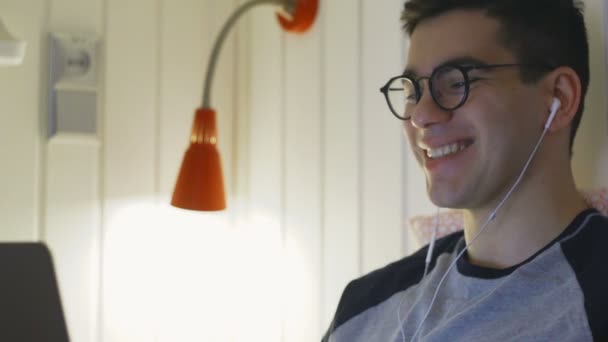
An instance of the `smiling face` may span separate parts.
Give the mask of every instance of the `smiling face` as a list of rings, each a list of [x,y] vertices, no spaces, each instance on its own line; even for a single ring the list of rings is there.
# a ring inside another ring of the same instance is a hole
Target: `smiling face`
[[[405,131],[411,147],[426,176],[427,189],[432,202],[441,207],[478,209],[494,206],[517,178],[542,131],[542,120],[546,104],[538,84],[526,84],[521,81],[519,67],[471,70],[468,74],[472,82],[467,100],[461,107],[451,111],[442,110],[432,99],[426,80],[421,81],[422,95],[419,102],[408,107],[412,117],[404,122]],[[434,69],[456,60],[458,65],[471,66],[479,64],[506,64],[518,62],[513,52],[499,45],[499,21],[486,16],[482,11],[467,11],[457,10],[424,21],[417,26],[411,37],[408,59],[407,73],[418,76],[430,76]]]

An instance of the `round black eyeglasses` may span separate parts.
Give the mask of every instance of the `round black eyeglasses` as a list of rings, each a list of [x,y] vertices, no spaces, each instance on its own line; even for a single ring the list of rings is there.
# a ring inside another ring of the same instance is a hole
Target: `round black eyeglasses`
[[[384,95],[391,111],[398,119],[407,120],[411,118],[413,108],[420,100],[422,96],[421,80],[428,80],[428,86],[433,101],[442,109],[448,111],[452,111],[462,106],[467,100],[471,83],[481,78],[470,78],[468,73],[472,70],[483,69],[491,69],[503,67],[523,66],[525,65],[524,64],[502,64],[469,66],[449,65],[439,67],[434,70],[430,77],[420,77],[416,79],[402,75],[391,78],[380,90]],[[543,69],[550,67],[542,66]]]

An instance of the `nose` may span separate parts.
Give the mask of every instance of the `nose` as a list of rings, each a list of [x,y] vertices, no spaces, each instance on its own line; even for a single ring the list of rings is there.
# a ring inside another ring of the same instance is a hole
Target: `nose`
[[[417,128],[426,128],[432,125],[448,121],[452,118],[453,112],[445,110],[438,106],[432,97],[430,91],[422,92],[422,94],[420,99],[413,109],[410,120],[412,125]]]

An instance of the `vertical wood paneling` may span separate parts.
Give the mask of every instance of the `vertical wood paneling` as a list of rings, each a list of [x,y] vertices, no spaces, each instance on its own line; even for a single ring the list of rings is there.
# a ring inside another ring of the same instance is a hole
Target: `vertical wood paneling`
[[[148,216],[154,211],[152,206],[157,189],[157,139],[158,111],[157,102],[159,78],[158,48],[159,1],[131,0],[127,1],[107,0],[106,35],[107,47],[106,98],[103,139],[105,145],[103,165],[104,226],[103,303],[103,341],[153,341],[155,334],[154,322],[156,311],[155,299],[153,270],[157,260],[152,252],[155,246],[150,243],[154,233]]]
[[[63,294],[63,305],[71,337],[74,341],[97,341],[98,335],[100,260],[100,214],[101,210],[100,195],[100,147],[97,135],[65,135],[60,134],[51,138],[47,143],[45,195],[46,204],[44,238],[54,254],[60,289]],[[53,32],[84,33],[100,33],[102,29],[102,0],[77,1],[73,0],[51,0],[49,4],[49,29]],[[101,100],[102,88],[99,74],[97,98]],[[99,67],[103,66],[100,52],[95,62]],[[102,111],[97,110],[98,117]],[[49,37],[45,34],[43,40]]]
[[[268,259],[256,265],[259,276],[250,278],[252,287],[258,291],[258,295],[249,297],[250,307],[243,309],[254,318],[258,309],[262,308],[265,318],[255,321],[245,322],[253,335],[251,340],[258,341],[264,340],[276,342],[281,341],[282,331],[282,295],[283,280],[281,276],[282,244],[283,176],[282,172],[283,154],[283,108],[284,98],[282,66],[283,62],[283,35],[274,17],[274,9],[267,7],[259,7],[250,14],[250,40],[251,52],[249,66],[250,109],[249,116],[249,170],[249,208],[252,231],[266,238],[269,249],[263,257]]]
[[[322,203],[321,175],[322,165],[321,156],[323,139],[322,135],[321,102],[323,95],[320,90],[321,80],[321,55],[320,26],[316,25],[303,36],[290,35],[286,36],[285,113],[286,117],[285,136],[285,219],[286,239],[285,244],[287,261],[290,266],[287,270],[287,294],[291,299],[286,312],[285,341],[310,341],[318,338],[321,330],[319,317],[320,307],[321,245]]]
[[[8,0],[0,2],[0,16],[7,27],[15,36],[27,42],[27,52],[22,66],[0,67],[0,88],[2,100],[0,104],[0,159],[3,160],[0,181],[0,192],[4,199],[0,203],[0,239],[14,241],[31,241],[39,238],[39,219],[40,207],[39,203],[42,192],[40,180],[43,134],[44,129],[40,119],[40,113],[45,110],[41,97],[44,68],[40,59],[45,47],[42,36],[46,19],[46,2],[33,0]]]
[[[49,0],[50,4],[50,15],[49,26],[52,31],[83,32],[81,31],[100,33],[102,26],[102,12],[103,4],[102,0]]]
[[[603,17],[605,1],[585,1],[585,17],[590,45],[590,56],[591,78],[585,105],[585,111],[575,141],[573,159],[573,166],[575,178],[579,186],[586,189],[596,187],[601,184],[606,185],[608,181],[606,174],[608,174],[608,156],[608,136],[607,132],[608,122],[606,107],[606,71],[604,42],[605,30],[603,26]]]
[[[324,105],[322,109],[324,126],[323,178],[325,186],[323,190],[323,245],[322,304],[321,313],[323,330],[328,327],[337,306],[340,295],[348,281],[359,276],[359,238],[360,223],[358,211],[360,202],[359,167],[359,150],[360,114],[361,110],[359,106],[360,88],[359,83],[361,75],[360,64],[360,40],[359,31],[360,19],[359,6],[351,0],[323,1],[318,24],[322,32],[323,71],[322,76]]]
[[[105,162],[105,197],[109,200],[123,200],[135,196],[149,196],[155,194],[155,159],[157,114],[158,60],[158,43],[157,30],[158,20],[157,1],[132,0],[126,1],[108,0],[107,29],[106,113],[104,122]],[[137,24],[133,21],[137,18]]]
[[[606,121],[605,127],[604,141],[601,154],[598,159],[599,171],[597,175],[599,185],[608,185],[608,103],[605,103],[605,107],[603,109],[603,113]],[[601,3],[604,15],[601,38],[602,38],[599,44],[604,46],[604,62],[605,60],[604,69],[604,81],[608,84],[608,5],[605,1]]]
[[[46,203],[45,234],[44,239],[53,252],[64,309],[71,339],[75,341],[96,341],[98,331],[97,322],[98,306],[99,256],[98,242],[100,238],[99,229],[100,212],[99,201],[99,142],[95,136],[62,135],[54,137],[48,144],[48,162],[46,170]]]
[[[250,165],[251,173],[251,197],[252,213],[271,217],[278,222],[281,215],[281,195],[282,133],[282,104],[283,98],[282,67],[282,34],[275,22],[267,19],[273,15],[273,11],[260,8],[252,16],[252,24],[251,45],[255,47],[252,51],[251,60],[251,125],[250,134],[251,154],[255,156]]]
[[[245,220],[249,217],[250,169],[250,129],[252,120],[251,113],[251,69],[250,64],[252,53],[251,36],[252,20],[253,14],[249,14],[243,18],[237,25],[235,43],[235,70],[233,74],[234,84],[235,116],[233,138],[233,164],[232,175],[234,183],[232,187],[233,191],[233,207],[231,211],[236,214],[239,220]],[[241,4],[246,2],[246,0],[238,0],[236,4]]]
[[[362,239],[363,271],[367,272],[401,256],[401,233],[403,203],[401,194],[404,190],[402,182],[402,155],[405,151],[401,137],[401,123],[394,118],[387,109],[384,100],[378,90],[390,77],[400,73],[402,64],[400,60],[402,46],[399,16],[402,5],[402,0],[392,0],[379,3],[363,1],[362,45],[363,73],[362,83],[363,137],[362,160],[363,166],[362,174],[363,198],[363,234]]]

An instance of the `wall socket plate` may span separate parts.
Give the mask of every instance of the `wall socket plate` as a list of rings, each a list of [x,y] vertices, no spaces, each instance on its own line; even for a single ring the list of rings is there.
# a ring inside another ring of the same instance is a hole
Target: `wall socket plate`
[[[99,40],[96,34],[86,33],[50,33],[50,63],[49,116],[48,133],[50,138],[60,132],[96,134],[97,130],[97,111],[98,73],[99,65],[98,50]]]

